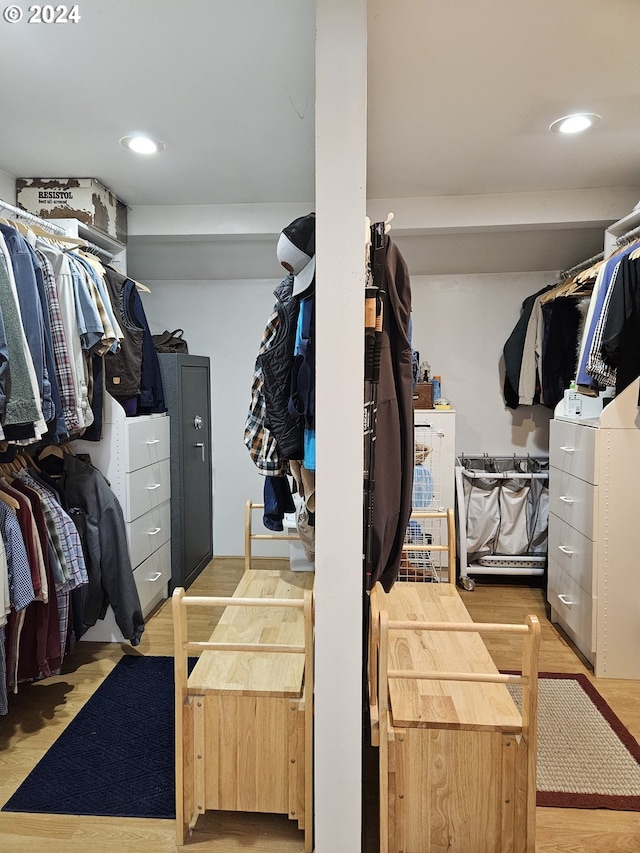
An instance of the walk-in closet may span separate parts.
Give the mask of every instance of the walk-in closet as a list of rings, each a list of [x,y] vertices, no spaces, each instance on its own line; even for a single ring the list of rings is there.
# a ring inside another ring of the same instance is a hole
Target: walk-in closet
[[[639,558],[640,390],[640,147],[640,18],[635,0],[460,1],[302,0],[91,0],[67,6],[6,5],[0,23],[0,364],[0,833],[7,850],[172,852],[195,847],[211,853],[442,853],[634,850],[640,846],[640,621]]]

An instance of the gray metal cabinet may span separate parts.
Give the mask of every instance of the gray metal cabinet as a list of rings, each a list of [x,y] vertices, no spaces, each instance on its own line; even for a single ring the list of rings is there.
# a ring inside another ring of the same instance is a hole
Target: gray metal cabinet
[[[212,480],[210,398],[210,365],[208,357],[178,354],[159,354],[165,398],[170,418],[171,524],[171,547],[172,589],[178,586],[189,587],[211,559],[213,550],[212,517]]]

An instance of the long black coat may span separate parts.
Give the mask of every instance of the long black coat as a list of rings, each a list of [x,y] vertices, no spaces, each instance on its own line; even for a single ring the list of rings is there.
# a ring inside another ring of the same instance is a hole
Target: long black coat
[[[388,592],[398,575],[405,533],[411,512],[414,456],[413,401],[413,384],[411,346],[409,335],[409,324],[411,309],[411,295],[409,275],[405,261],[394,243],[387,237],[383,281],[379,285],[384,292],[380,376],[378,390],[374,470],[372,572],[368,587],[379,580]]]

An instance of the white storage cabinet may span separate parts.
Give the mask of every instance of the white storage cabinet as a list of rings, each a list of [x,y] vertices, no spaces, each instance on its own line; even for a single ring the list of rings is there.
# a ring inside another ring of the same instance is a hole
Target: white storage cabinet
[[[566,417],[563,400],[557,405],[550,427],[550,500],[547,598],[551,608],[551,619],[559,624],[592,664],[597,677],[640,679],[640,419],[638,397],[640,380],[636,380],[603,409],[601,399],[583,398],[583,413],[580,419]]]
[[[161,414],[149,415],[127,418],[122,408],[109,394],[105,394],[103,418],[103,436],[101,442],[74,441],[76,453],[88,453],[94,466],[106,477],[123,510],[128,545],[134,577],[144,617],[160,602],[168,596],[168,586],[171,575],[171,533],[169,449],[169,417]],[[82,636],[82,640],[125,642],[110,606],[104,620],[100,620]]]

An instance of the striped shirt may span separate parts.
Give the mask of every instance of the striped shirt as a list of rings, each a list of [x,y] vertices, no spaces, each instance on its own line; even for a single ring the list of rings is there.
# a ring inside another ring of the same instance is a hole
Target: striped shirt
[[[53,350],[57,377],[66,428],[69,433],[76,432],[81,429],[76,410],[76,398],[72,371],[59,303],[53,268],[50,261],[41,251],[36,251],[42,264],[52,338]]]

